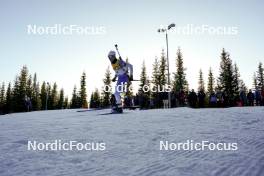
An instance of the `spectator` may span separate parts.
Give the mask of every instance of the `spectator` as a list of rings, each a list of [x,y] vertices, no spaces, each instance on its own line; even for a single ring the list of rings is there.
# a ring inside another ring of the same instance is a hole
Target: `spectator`
[[[242,104],[242,106],[246,106],[247,104],[247,98],[245,90],[241,90],[239,96],[240,96],[240,100]]]
[[[255,91],[255,92],[256,106],[260,106],[261,104],[261,92],[258,90]]]
[[[262,99],[261,97],[261,105],[264,106],[264,86],[262,86],[261,95]]]
[[[217,98],[215,92],[212,92],[209,98],[209,103],[211,107],[216,107],[217,103]]]
[[[24,102],[25,100],[26,111],[29,112],[32,110],[32,105],[30,97],[26,96],[25,95],[25,99]]]
[[[194,90],[193,88],[188,97],[188,99],[190,107],[195,108],[196,107],[197,99],[197,95]]]
[[[248,95],[247,93],[247,97],[249,105],[250,106],[254,106],[254,94],[253,94],[251,89],[250,88]]]
[[[185,104],[185,92],[182,90],[180,90],[179,95],[179,106],[184,106]]]
[[[222,91],[218,90],[217,90],[216,94],[217,100],[217,106],[219,107],[223,107],[224,100]]]
[[[206,96],[203,90],[200,90],[198,94],[198,100],[199,108],[203,108],[205,103],[205,96]]]

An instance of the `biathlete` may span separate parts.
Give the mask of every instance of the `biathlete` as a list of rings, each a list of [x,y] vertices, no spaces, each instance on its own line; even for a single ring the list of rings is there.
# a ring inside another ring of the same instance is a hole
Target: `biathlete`
[[[115,75],[112,81],[115,82],[117,78],[117,82],[115,87],[115,91],[111,98],[112,110],[113,113],[122,113],[123,111],[121,99],[121,95],[120,94],[124,92],[124,88],[121,90],[120,91],[118,87],[127,85],[127,84],[129,81],[133,81],[133,67],[130,63],[123,61],[121,57],[119,57],[119,60],[116,56],[116,52],[114,51],[110,51],[108,55],[108,57],[111,63],[112,67],[115,72]]]

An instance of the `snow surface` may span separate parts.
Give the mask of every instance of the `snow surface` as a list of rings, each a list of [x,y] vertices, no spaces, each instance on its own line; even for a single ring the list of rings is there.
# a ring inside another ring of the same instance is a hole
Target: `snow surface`
[[[179,108],[167,110],[160,110],[128,111],[124,114],[103,116],[97,115],[110,110],[105,110],[85,112],[77,112],[73,110],[45,111],[26,113],[20,113],[0,116],[0,176],[29,176],[33,175],[44,176],[62,175],[95,176],[171,176],[181,176],[232,175],[245,176],[264,175],[264,107],[246,107],[244,108],[210,109],[201,109]],[[43,142],[48,142],[55,140],[75,140],[79,142],[106,142],[106,151],[27,151],[27,140],[35,140]],[[238,151],[159,151],[159,140],[167,140],[173,142],[183,142],[189,139],[197,141],[208,140],[214,142],[238,142]]]

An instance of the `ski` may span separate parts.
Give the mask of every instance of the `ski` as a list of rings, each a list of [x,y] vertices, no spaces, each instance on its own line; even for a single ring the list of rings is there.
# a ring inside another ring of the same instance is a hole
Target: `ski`
[[[139,109],[141,107],[139,106],[125,106],[124,109],[135,110],[135,109]]]
[[[97,115],[120,115],[118,114],[122,115],[120,114],[126,114],[127,112],[120,113],[118,112],[110,112],[106,113],[102,113]]]
[[[102,110],[106,108],[95,108],[93,109],[85,109],[75,111],[77,112],[86,112],[93,111]]]

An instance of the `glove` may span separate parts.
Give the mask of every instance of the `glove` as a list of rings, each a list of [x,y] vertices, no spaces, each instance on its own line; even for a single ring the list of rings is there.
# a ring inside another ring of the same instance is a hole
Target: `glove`
[[[133,81],[133,76],[132,74],[129,78],[129,81]]]

